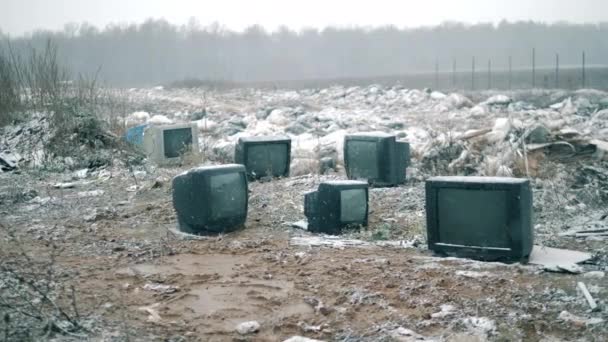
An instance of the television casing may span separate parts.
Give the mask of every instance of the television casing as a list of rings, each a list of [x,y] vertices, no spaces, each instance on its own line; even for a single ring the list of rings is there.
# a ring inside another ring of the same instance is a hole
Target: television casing
[[[451,176],[447,177],[434,177],[427,180],[425,185],[426,189],[427,239],[429,249],[439,254],[489,261],[520,262],[527,262],[533,247],[532,200],[532,193],[529,180],[525,179],[502,177],[468,177]],[[495,218],[502,215],[507,218],[503,228],[506,232],[500,231],[500,227],[495,228],[493,235],[498,236],[503,233],[507,238],[503,242],[507,247],[492,246],[485,242],[479,241],[463,244],[455,244],[441,238],[451,232],[447,230],[457,231],[456,226],[470,223],[470,227],[479,224],[488,214]],[[459,200],[456,206],[459,218],[465,217],[465,221],[459,222],[440,222],[442,213],[439,202],[451,200],[440,196],[449,196],[449,189],[467,190],[459,193],[466,195],[468,191],[485,192],[489,195],[493,193],[499,196],[507,196],[502,199],[497,197],[495,203],[505,202],[505,213],[500,212],[492,213],[491,203],[485,201],[477,208],[467,207],[466,200]],[[444,188],[444,194],[441,193]]]
[[[346,135],[344,141],[344,163],[348,179],[367,179],[370,185],[377,187],[395,186],[406,182],[406,169],[409,164],[410,154],[410,148],[409,143],[401,141],[397,141],[396,136],[381,132],[373,132],[369,133],[359,133]],[[377,154],[376,165],[378,172],[378,177],[374,178],[368,178],[363,176],[355,171],[356,160],[349,156],[349,143],[355,141],[372,142],[376,143]]]
[[[184,232],[198,234],[215,234],[231,232],[237,230],[243,226],[247,218],[248,198],[248,187],[246,173],[244,166],[235,164],[229,164],[225,165],[200,167],[192,169],[173,178],[173,204],[177,214],[179,229]],[[211,187],[211,177],[218,175],[230,174],[231,173],[238,173],[242,181],[245,200],[244,206],[239,214],[231,217],[214,220],[212,218],[211,207],[209,203]]]
[[[289,175],[291,160],[291,138],[284,136],[259,136],[255,137],[240,137],[235,148],[235,163],[244,165],[247,170],[248,176],[251,179],[258,179],[268,177],[288,177]],[[254,174],[251,169],[251,165],[247,165],[249,149],[254,146],[270,145],[271,144],[285,144],[287,153],[286,158],[285,170],[268,170],[272,171],[270,174],[263,172],[259,174]]]
[[[308,222],[308,230],[312,232],[319,232],[334,235],[340,235],[343,229],[351,225],[356,225],[367,226],[368,222],[369,206],[369,184],[361,181],[328,181],[320,184],[317,191],[309,192],[305,194],[304,203],[304,212]],[[366,206],[364,219],[359,222],[341,222],[341,190],[362,189],[365,191],[365,198]]]
[[[171,157],[166,156],[164,134],[168,131],[180,129],[189,129],[191,133],[191,139],[190,150],[193,155],[196,156],[200,155],[198,132],[198,128],[196,124],[188,123],[183,124],[179,124],[156,126],[150,126],[144,129],[143,136],[143,148],[150,160],[160,165],[169,164],[179,164],[183,159],[183,155]]]

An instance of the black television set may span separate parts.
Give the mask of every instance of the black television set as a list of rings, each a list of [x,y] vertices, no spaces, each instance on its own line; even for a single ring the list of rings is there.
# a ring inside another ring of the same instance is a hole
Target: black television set
[[[525,179],[502,177],[467,177],[451,176],[449,177],[434,177],[427,180],[425,185],[426,190],[427,239],[429,249],[439,254],[489,261],[527,262],[533,246],[532,203],[532,195],[529,180]]]
[[[347,177],[351,179],[367,180],[373,186],[379,187],[388,186],[395,186],[404,183],[406,179],[406,169],[409,163],[409,144],[406,142],[397,141],[396,136],[381,132],[376,132],[372,133],[364,133],[350,134],[345,136],[344,145],[344,161]]]
[[[368,190],[369,186],[367,182],[357,181],[327,181],[320,184],[317,191],[306,193],[304,201],[304,209],[308,222],[308,230],[312,232],[318,232],[336,235],[340,234],[344,228],[351,226],[367,226],[368,218]]]
[[[259,136],[257,137],[240,137],[235,148],[235,163],[244,165],[247,171],[248,177],[252,180],[269,177],[289,177],[291,154],[291,138],[283,136]]]
[[[179,229],[184,232],[196,234],[212,234],[225,233],[237,230],[244,225],[247,216],[248,202],[248,185],[244,166],[235,164],[199,167],[185,172],[173,178],[173,203],[177,216]]]

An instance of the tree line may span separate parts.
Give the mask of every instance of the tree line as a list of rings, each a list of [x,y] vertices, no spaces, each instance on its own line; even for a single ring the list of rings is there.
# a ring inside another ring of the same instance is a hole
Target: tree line
[[[240,82],[367,77],[413,73],[435,72],[436,66],[442,72],[451,72],[455,64],[457,71],[470,70],[473,55],[480,64],[491,59],[494,70],[506,69],[510,55],[513,69],[530,68],[532,64],[532,48],[536,50],[536,68],[552,67],[556,54],[560,54],[560,63],[563,68],[580,65],[581,51],[586,51],[587,65],[608,65],[608,23],[588,24],[520,22],[507,22],[469,25],[455,22],[447,22],[438,26],[402,29],[392,26],[370,28],[360,27],[329,27],[321,30],[312,28],[295,31],[283,26],[271,32],[258,25],[252,26],[241,32],[232,31],[216,23],[204,26],[193,19],[184,25],[174,25],[162,19],[150,19],[140,24],[113,24],[101,29],[88,24],[67,24],[62,31],[40,31],[17,37],[10,37],[0,32],[4,49],[10,44],[13,50],[41,47],[50,39],[58,46],[60,57],[75,72],[90,74],[101,68],[102,78],[110,84],[127,86],[161,84],[177,80],[191,78]]]

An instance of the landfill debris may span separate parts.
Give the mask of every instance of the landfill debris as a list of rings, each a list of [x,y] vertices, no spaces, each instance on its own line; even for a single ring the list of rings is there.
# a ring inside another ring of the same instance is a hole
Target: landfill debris
[[[237,325],[236,330],[239,334],[244,335],[251,334],[259,331],[260,327],[260,324],[256,321],[247,321],[249,322],[244,322]]]
[[[592,258],[592,255],[588,253],[542,246],[535,245],[532,250],[529,260],[530,264],[540,265],[550,270],[563,270],[569,272],[573,271],[576,273],[580,273],[580,268],[574,265],[588,260]]]
[[[573,314],[569,312],[564,310],[559,314],[558,318],[563,321],[571,323],[576,326],[581,327],[605,323],[603,319],[598,317],[592,318],[584,318]]]
[[[148,283],[143,286],[143,289],[148,291],[152,291],[161,293],[166,294],[174,293],[179,291],[179,288],[175,286],[155,283]]]
[[[399,327],[393,330],[392,330],[390,334],[392,338],[396,341],[403,342],[426,341],[428,340],[423,336],[419,334],[412,330],[403,327]]]
[[[491,275],[491,273],[487,272],[482,272],[463,270],[459,270],[461,271],[456,271],[456,275],[461,276],[468,278],[481,278],[490,277]]]
[[[440,307],[441,311],[431,314],[431,318],[443,318],[454,315],[456,312],[456,308],[452,305],[446,304],[442,304]]]
[[[577,287],[582,293],[588,303],[591,310],[592,311],[598,311],[599,308],[596,302],[590,293],[585,284],[585,283],[581,282],[577,282]]]
[[[18,160],[17,157],[11,154],[4,153],[0,153],[0,171],[11,171],[16,169]]]
[[[68,255],[57,258],[58,269],[72,270],[77,293],[78,307],[100,306],[87,292],[107,296],[112,288],[125,292],[127,305],[160,301],[140,311],[143,319],[124,314],[126,322],[112,323],[122,316],[123,304],[104,310],[92,331],[122,331],[124,325],[143,340],[171,339],[178,329],[186,338],[234,340],[239,321],[259,318],[261,313],[273,313],[269,327],[257,336],[245,335],[236,339],[283,338],[299,333],[326,340],[411,340],[427,336],[445,340],[475,341],[546,338],[607,340],[608,330],[603,322],[588,329],[564,329],[560,311],[577,309],[580,327],[598,320],[584,316],[590,305],[574,292],[573,280],[582,281],[599,308],[604,308],[606,294],[603,283],[608,260],[606,242],[608,190],[608,168],[601,142],[608,141],[608,107],[599,102],[608,98],[607,92],[556,90],[438,92],[428,89],[407,89],[401,86],[370,85],[301,89],[232,89],[227,91],[137,88],[128,90],[129,101],[116,132],[147,123],[155,114],[162,122],[194,122],[202,133],[199,142],[206,166],[232,162],[235,144],[240,136],[287,134],[293,139],[291,178],[249,183],[248,219],[244,231],[218,236],[198,236],[180,232],[171,203],[171,178],[193,165],[160,168],[124,152],[134,147],[128,144],[113,145],[96,138],[67,139],[70,149],[61,154],[52,149],[53,134],[48,113],[36,113],[19,123],[0,128],[0,152],[12,155],[19,169],[0,173],[0,217],[2,226],[12,227],[36,257],[45,260],[44,250],[55,244]],[[570,249],[564,253],[547,253],[552,249],[536,247],[528,266],[433,257],[426,251],[424,179],[437,175],[499,175],[529,178],[534,196],[535,242]],[[400,187],[370,190],[370,225],[353,229],[338,237],[314,235],[304,230],[302,194],[326,180],[344,179],[343,136],[362,131],[381,131],[396,135],[411,145],[411,163],[407,171],[408,182]],[[120,275],[107,266],[118,262],[134,271]],[[538,275],[544,268],[562,273],[581,272],[578,276]],[[150,336],[146,318],[169,329],[152,329],[155,336]],[[60,191],[52,186],[59,183],[74,183],[76,188]],[[175,286],[180,291],[168,294],[153,285]]]
[[[283,341],[284,342],[324,342],[326,341],[316,339],[306,338],[308,337],[297,336],[293,336]]]
[[[149,306],[140,307],[139,310],[148,313],[148,315],[147,320],[151,322],[160,322],[162,319],[158,311],[159,306],[160,308],[160,303],[155,303]]]
[[[583,274],[584,279],[585,278],[596,278],[600,279],[605,277],[605,272],[601,271],[593,271]]]
[[[495,333],[496,329],[496,325],[495,321],[486,317],[467,317],[460,320],[463,324],[468,330],[476,335],[487,337]]]
[[[103,195],[106,192],[103,190],[99,189],[97,190],[85,191],[79,192],[77,193],[77,197],[83,198],[90,197],[95,197]]]

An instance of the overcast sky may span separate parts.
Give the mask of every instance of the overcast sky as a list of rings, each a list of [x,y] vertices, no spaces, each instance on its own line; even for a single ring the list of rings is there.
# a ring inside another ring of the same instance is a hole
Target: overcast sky
[[[435,25],[445,21],[457,21],[469,23],[525,20],[532,20],[545,22],[566,21],[578,23],[608,21],[608,0],[364,0],[360,1],[348,0],[0,0],[0,30],[15,36],[38,29],[62,29],[65,23],[80,23],[85,21],[102,28],[111,23],[139,23],[148,18],[164,18],[174,24],[186,24],[191,17],[196,17],[202,25],[217,22],[233,30],[240,30],[253,24],[260,24],[272,31],[282,24],[292,28],[358,25],[363,26],[378,26],[390,24],[400,27],[411,27]]]

